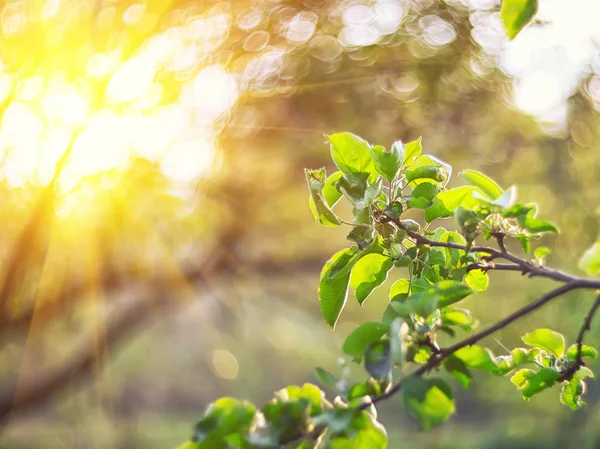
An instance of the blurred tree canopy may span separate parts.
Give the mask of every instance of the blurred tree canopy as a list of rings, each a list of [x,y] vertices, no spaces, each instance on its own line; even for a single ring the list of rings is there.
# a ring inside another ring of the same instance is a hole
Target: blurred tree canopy
[[[574,260],[598,233],[595,206],[600,203],[600,192],[595,186],[600,158],[598,147],[599,62],[594,34],[574,33],[581,41],[553,40],[544,32],[564,32],[560,6],[540,4],[539,20],[508,44],[500,22],[500,3],[493,0],[265,0],[261,1],[105,0],[3,0],[0,15],[0,99],[1,103],[0,150],[3,279],[0,285],[0,364],[10,367],[1,376],[0,417],[44,403],[53,394],[105,363],[115,345],[141,326],[143,320],[229,283],[286,277],[302,284],[300,272],[318,268],[336,245],[314,228],[307,208],[302,167],[330,165],[322,134],[346,129],[385,145],[422,136],[426,148],[458,167],[475,164],[506,185],[519,183],[526,201],[535,198],[557,223],[573,231],[559,240],[554,257],[560,265]],[[211,313],[225,332],[234,332],[244,311],[230,300],[218,300]],[[535,105],[545,98],[546,109],[528,109],[516,94],[539,84]],[[571,67],[568,80],[559,86],[549,74],[566,70]],[[575,65],[569,58],[570,43],[583,43]],[[534,43],[548,43],[528,53],[518,50]],[[524,78],[524,71],[538,63],[534,78]]]

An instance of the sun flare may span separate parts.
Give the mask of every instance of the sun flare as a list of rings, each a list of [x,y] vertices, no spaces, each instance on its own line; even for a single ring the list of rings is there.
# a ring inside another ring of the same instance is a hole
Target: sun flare
[[[133,158],[140,157],[159,164],[162,172],[176,184],[187,183],[208,175],[215,159],[215,140],[218,133],[215,124],[231,111],[240,95],[236,78],[219,64],[206,64],[199,68],[201,42],[215,39],[222,30],[204,26],[205,35],[199,32],[197,18],[188,22],[186,35],[178,26],[152,36],[127,58],[121,56],[123,51],[90,54],[79,77],[73,77],[59,66],[35,70],[25,76],[23,71],[11,69],[0,60],[0,101],[4,110],[0,122],[0,175],[15,187],[31,183],[45,185],[53,178],[58,161],[65,152],[70,152],[58,179],[61,192],[71,191],[85,177],[113,169],[124,170]],[[144,10],[126,12],[129,21],[138,22]],[[178,95],[165,99],[166,92],[178,91]],[[178,80],[165,76],[166,72],[178,74]],[[172,71],[181,70],[183,75]]]

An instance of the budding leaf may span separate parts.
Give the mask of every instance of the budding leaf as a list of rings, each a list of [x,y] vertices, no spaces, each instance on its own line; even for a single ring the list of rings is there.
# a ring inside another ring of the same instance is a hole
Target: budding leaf
[[[585,345],[582,345],[581,356],[586,357],[596,358],[598,354],[596,349],[592,347]],[[566,356],[569,360],[576,360],[577,356],[578,348],[577,344],[574,344],[569,347],[567,351]]]
[[[327,136],[331,146],[331,153],[333,160],[336,165],[344,174],[349,175],[356,173],[366,172],[370,174],[373,180],[377,175],[370,150],[371,147],[365,140],[351,133],[344,132]]]
[[[538,9],[538,0],[503,0],[502,4],[500,17],[504,28],[509,39],[514,39],[523,28],[532,20]]]
[[[353,267],[350,282],[350,287],[355,290],[356,298],[361,305],[375,288],[383,283],[387,278],[389,272],[393,265],[393,261],[391,257],[386,256],[379,254],[368,254],[361,258]]]
[[[374,164],[377,172],[390,182],[396,177],[402,165],[404,158],[404,145],[400,142],[395,142],[392,146],[391,150],[387,151],[383,146],[375,146],[371,148]]]
[[[471,185],[480,189],[488,198],[492,200],[496,200],[502,195],[503,191],[501,187],[494,181],[490,178],[483,174],[477,171],[473,170],[464,170],[458,175],[463,179]]]
[[[403,166],[409,166],[422,154],[422,150],[421,137],[415,141],[409,143],[405,145],[404,154],[405,154],[403,164]]]
[[[596,242],[588,249],[585,252],[580,259],[578,265],[579,268],[587,273],[591,276],[594,276],[600,273],[600,242]]]
[[[563,335],[549,329],[538,329],[530,333],[526,334],[522,337],[522,341],[528,345],[548,351],[558,358],[564,354],[565,348],[565,339]]]
[[[342,348],[344,353],[357,358],[361,358],[364,354],[366,349],[369,345],[378,341],[389,331],[389,326],[381,323],[371,322],[367,322],[354,329],[348,336],[345,341]]]
[[[410,377],[405,380],[401,391],[403,403],[408,413],[419,421],[423,430],[428,430],[448,419],[455,411],[454,401],[451,387],[446,382],[439,378],[434,378],[424,379],[420,377]]]

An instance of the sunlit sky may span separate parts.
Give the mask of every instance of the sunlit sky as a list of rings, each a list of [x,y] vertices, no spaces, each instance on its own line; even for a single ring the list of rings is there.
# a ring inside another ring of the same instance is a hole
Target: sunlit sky
[[[64,191],[73,188],[82,177],[109,169],[125,167],[133,156],[141,156],[160,163],[163,172],[174,181],[181,183],[191,182],[207,174],[215,157],[215,141],[223,118],[230,114],[243,90],[243,79],[282,62],[275,47],[247,66],[243,74],[231,74],[219,64],[209,62],[210,56],[217,52],[232,26],[251,30],[261,11],[251,9],[236,18],[224,13],[193,17],[179,26],[169,28],[147,39],[141,50],[123,60],[118,50],[89,56],[85,76],[76,82],[68,81],[60,71],[21,78],[15,75],[0,63],[0,101],[8,102],[0,127],[1,174],[13,185],[21,185],[27,181],[46,183],[51,179],[58,159],[73,141],[71,158],[60,178],[60,185]],[[596,0],[541,0],[538,18],[546,24],[527,28],[512,42],[508,42],[501,27],[496,0],[456,0],[472,7],[473,37],[487,53],[498,57],[500,67],[514,79],[513,101],[518,108],[559,130],[565,126],[566,101],[590,69],[600,72],[600,58],[594,40],[600,39],[597,19],[600,15],[600,2]],[[406,2],[399,0],[379,0],[374,2],[350,2],[339,12],[344,25],[337,37],[340,47],[372,45],[399,27],[406,12]],[[303,44],[314,36],[318,18],[313,12],[300,12],[288,21],[285,36],[290,43]],[[424,38],[431,46],[444,46],[456,38],[453,26],[436,16],[423,17]],[[166,68],[176,73],[194,72],[194,76],[184,82],[179,99],[167,105],[160,104],[165,86],[158,79],[159,72]],[[243,42],[245,51],[259,52],[268,44],[269,32],[257,30]],[[144,18],[144,5],[140,3],[125,9],[122,18],[123,26],[133,26]],[[2,28],[4,34],[16,33],[22,24],[21,15],[3,11]],[[600,105],[600,77],[594,77],[588,87],[589,96]],[[101,104],[92,100],[97,80],[108,79]],[[312,47],[323,45],[323,52],[341,52],[321,35]],[[52,16],[55,2],[48,0],[43,14]]]

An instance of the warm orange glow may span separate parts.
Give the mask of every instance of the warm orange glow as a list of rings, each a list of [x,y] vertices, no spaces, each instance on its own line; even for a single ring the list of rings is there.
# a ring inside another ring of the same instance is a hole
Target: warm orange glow
[[[209,174],[215,154],[216,122],[229,113],[237,101],[239,91],[236,79],[218,64],[202,64],[203,58],[218,47],[229,28],[228,14],[212,14],[192,16],[179,26],[174,25],[156,34],[149,33],[132,54],[126,57],[125,48],[113,47],[106,51],[89,53],[81,63],[82,73],[74,78],[57,63],[51,70],[45,67],[17,74],[20,68],[0,64],[0,100],[5,108],[0,120],[0,175],[16,187],[29,182],[45,184],[52,179],[57,161],[72,143],[71,155],[59,179],[59,184],[63,192],[72,190],[84,177],[113,169],[124,170],[134,157],[143,157],[160,164],[164,173],[176,183],[187,183]],[[122,14],[123,27],[142,27],[156,20],[156,4],[152,12],[142,3],[129,6]],[[9,38],[22,27],[20,11],[5,12],[2,25],[4,37]],[[61,16],[59,2],[46,1],[38,14],[49,23]],[[83,29],[81,48],[64,46],[63,54],[55,57],[80,58],[87,38]],[[113,20],[114,8],[99,11],[98,22]],[[180,96],[161,105],[165,92],[180,89]],[[174,78],[162,76],[166,73],[176,74]],[[117,36],[106,35],[118,43]]]

